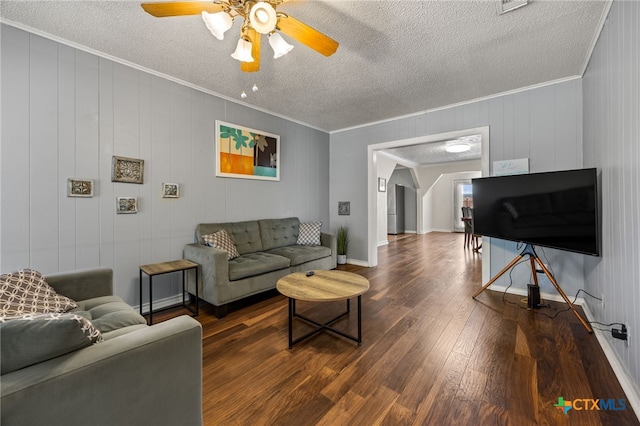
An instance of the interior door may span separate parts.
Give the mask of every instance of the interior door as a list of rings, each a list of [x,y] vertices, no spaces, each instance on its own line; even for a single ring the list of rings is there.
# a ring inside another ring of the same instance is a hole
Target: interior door
[[[462,207],[463,207],[465,198],[471,199],[472,195],[472,183],[470,179],[465,179],[463,180],[454,180],[453,184],[454,190],[453,215],[453,232],[464,232],[464,224],[461,219],[462,215]]]

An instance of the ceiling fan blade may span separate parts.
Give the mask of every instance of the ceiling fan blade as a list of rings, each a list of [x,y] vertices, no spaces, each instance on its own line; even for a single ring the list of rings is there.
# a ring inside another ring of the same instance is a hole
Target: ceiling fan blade
[[[261,34],[256,31],[252,28],[248,28],[247,35],[252,43],[252,51],[251,53],[254,60],[253,62],[241,62],[240,64],[241,71],[246,72],[255,72],[259,71],[260,67],[260,54],[261,44],[260,46],[261,38]]]
[[[215,3],[211,1],[187,1],[185,2],[171,2],[149,3],[142,3],[141,6],[145,11],[155,17],[167,17],[199,14],[203,11],[210,13],[215,13],[223,10],[223,5]]]
[[[297,19],[287,15],[279,16],[277,27],[284,33],[296,40],[324,55],[329,56],[336,52],[339,45],[339,43],[327,36]]]

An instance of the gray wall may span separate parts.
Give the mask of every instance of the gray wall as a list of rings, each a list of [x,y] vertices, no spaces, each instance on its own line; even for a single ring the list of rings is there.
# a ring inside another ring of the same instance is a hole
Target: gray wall
[[[602,257],[588,259],[585,266],[587,291],[597,296],[604,295],[605,299],[604,307],[596,300],[585,297],[590,309],[598,321],[604,323],[620,322],[628,324],[630,344],[612,338],[609,332],[605,334],[617,356],[632,378],[637,394],[640,387],[640,316],[638,309],[640,302],[640,230],[637,217],[640,197],[640,85],[638,81],[640,74],[640,2],[615,1],[612,7],[583,79],[584,101],[584,148],[585,166],[598,167],[601,173],[602,227]]]
[[[416,200],[417,198],[415,185],[410,169],[395,169],[388,181],[388,188],[392,185],[399,184],[404,186],[404,202],[405,224],[405,232],[411,232],[413,233],[417,232],[417,209]]]
[[[98,266],[114,267],[117,293],[131,304],[138,304],[138,265],[181,258],[184,244],[193,241],[196,223],[298,216],[303,220],[321,220],[329,230],[329,134],[219,98],[144,72],[2,24],[1,50],[2,129],[0,191],[0,270],[6,272],[19,268],[31,267],[46,273]],[[281,135],[281,182],[215,178],[214,140],[217,119]],[[145,159],[144,185],[111,182],[112,155]],[[68,177],[94,179],[97,192],[93,198],[67,198],[66,189]],[[116,196],[137,196],[139,201],[139,214],[115,215]],[[181,198],[161,199],[161,182],[175,182],[181,185]],[[177,276],[153,293],[159,297],[175,295],[178,290]]]
[[[580,168],[582,164],[582,91],[580,78],[463,105],[352,129],[332,133],[330,158],[331,178],[331,221],[337,220],[337,201],[351,200],[351,216],[339,216],[349,224],[351,236],[350,258],[368,261],[367,193],[367,145],[484,126],[490,126],[489,161],[523,158],[529,158],[531,172]],[[546,249],[546,254],[563,289],[572,297],[583,283],[583,256]],[[494,240],[491,244],[491,276],[500,271],[518,252],[514,243]],[[516,272],[516,286],[524,287],[529,281],[529,273],[523,268]],[[556,293],[548,281],[542,281],[542,290],[551,293]],[[503,277],[497,284],[508,285],[508,277]]]

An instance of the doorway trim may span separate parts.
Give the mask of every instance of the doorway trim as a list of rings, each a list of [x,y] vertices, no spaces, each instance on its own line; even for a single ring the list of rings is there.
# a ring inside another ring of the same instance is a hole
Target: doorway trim
[[[481,127],[471,128],[467,129],[422,136],[401,140],[392,141],[368,145],[367,153],[368,157],[367,163],[368,185],[368,266],[372,267],[377,265],[378,261],[377,251],[378,247],[377,242],[377,223],[378,217],[377,210],[377,152],[383,149],[437,142],[478,134],[482,134],[481,145],[481,170],[482,176],[489,176],[490,172],[489,151],[489,143],[490,139],[489,126],[483,126]],[[483,283],[489,280],[490,274],[490,245],[487,240],[483,245],[482,268]]]

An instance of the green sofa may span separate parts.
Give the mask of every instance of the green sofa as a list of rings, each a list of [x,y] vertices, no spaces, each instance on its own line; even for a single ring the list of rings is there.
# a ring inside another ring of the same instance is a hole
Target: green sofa
[[[279,219],[269,219],[223,223],[206,223],[198,224],[195,231],[197,242],[184,246],[183,257],[199,264],[200,284],[199,295],[202,299],[214,305],[214,314],[219,318],[226,316],[229,303],[252,295],[261,293],[275,288],[278,279],[291,273],[316,269],[334,269],[336,265],[336,238],[334,234],[320,233],[320,245],[299,245],[298,240],[300,232],[300,220],[294,217]],[[205,245],[204,236],[212,234],[224,229],[231,237],[240,256],[229,261],[227,252],[218,248]],[[195,294],[195,284],[192,277],[188,277],[188,287],[191,294]]]
[[[49,328],[19,330],[24,326],[33,326],[35,322],[9,318],[0,324],[0,333],[3,357],[2,362],[0,420],[1,425],[110,425],[202,425],[202,329],[199,323],[189,316],[182,316],[148,327],[145,319],[113,293],[113,274],[111,268],[92,269],[47,275],[45,280],[59,294],[75,300],[79,306],[68,312],[87,319],[102,333],[98,343],[85,343],[78,349],[59,349],[64,342],[59,331]],[[46,347],[56,347],[56,353],[46,354]],[[52,321],[42,322],[42,327],[51,327]]]

